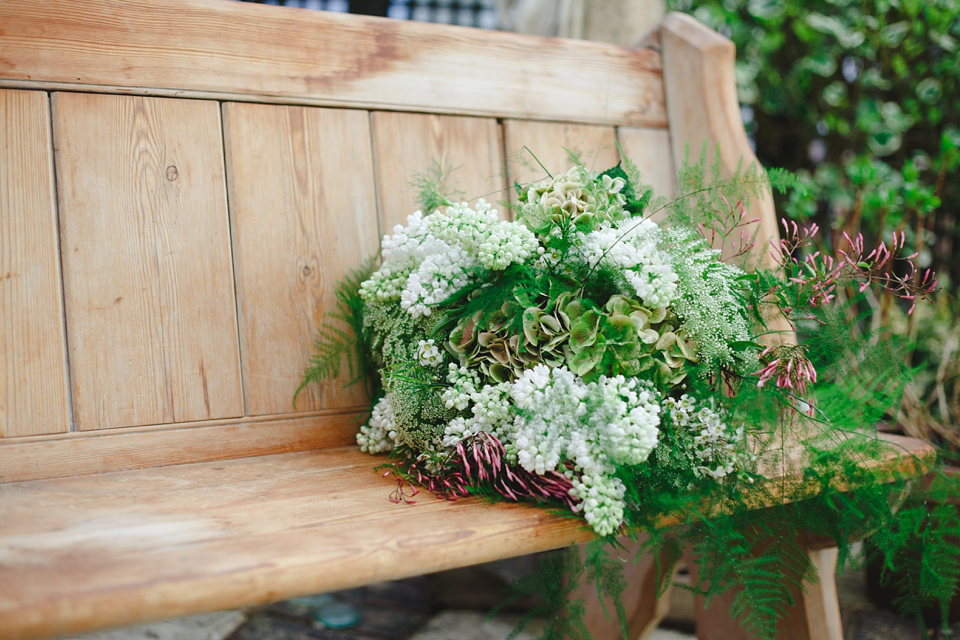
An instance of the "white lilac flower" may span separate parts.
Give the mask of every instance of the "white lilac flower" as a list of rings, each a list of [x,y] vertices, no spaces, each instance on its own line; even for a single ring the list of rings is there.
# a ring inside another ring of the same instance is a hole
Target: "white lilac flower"
[[[368,302],[400,298],[401,307],[415,317],[432,315],[432,308],[469,283],[473,271],[480,267],[501,270],[514,263],[522,263],[538,249],[536,239],[526,227],[518,223],[502,221],[491,206],[480,199],[474,210],[465,203],[450,206],[446,213],[436,212],[426,216],[418,211],[408,217],[407,226],[396,225],[393,235],[384,236],[381,246],[382,265],[375,274],[361,285],[361,296]]]
[[[538,474],[556,470],[569,476],[575,488],[570,495],[580,500],[584,515],[597,532],[605,535],[616,530],[623,518],[623,485],[614,475],[617,464],[639,464],[645,461],[656,446],[659,433],[659,397],[649,384],[620,376],[610,378],[602,377],[596,382],[586,383],[564,367],[551,369],[541,364],[527,371],[510,385],[509,392],[518,410],[512,429],[512,441],[515,446],[518,464],[526,470]]]
[[[584,517],[600,537],[613,534],[620,526],[623,520],[625,505],[624,501],[625,487],[619,478],[612,476],[583,474],[580,478],[572,478],[573,489],[569,493],[581,501]]]
[[[580,234],[578,239],[582,247],[582,254],[589,264],[596,265],[602,261],[620,270],[633,288],[642,303],[650,309],[665,308],[673,302],[677,293],[677,275],[666,252],[660,249],[661,235],[659,228],[649,219],[629,218],[621,223],[622,229],[605,222],[588,234]]]
[[[373,454],[392,451],[399,442],[396,427],[395,417],[391,400],[391,394],[386,394],[373,408],[369,422],[365,425],[361,426],[357,435],[357,442],[362,451]]]

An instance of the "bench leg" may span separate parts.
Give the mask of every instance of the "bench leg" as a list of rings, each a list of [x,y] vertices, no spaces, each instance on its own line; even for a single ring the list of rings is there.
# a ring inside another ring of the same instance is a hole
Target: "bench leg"
[[[625,578],[628,586],[623,598],[628,622],[629,640],[644,640],[659,624],[669,611],[671,586],[661,598],[657,598],[657,578],[656,563],[649,553],[644,554],[634,562],[643,541],[643,537],[638,543],[627,539],[621,540],[626,549],[620,553],[625,560],[624,564]],[[573,596],[584,600],[585,606],[586,623],[593,640],[621,640],[620,629],[615,617],[615,612],[612,606],[608,605],[607,610],[613,618],[609,621],[597,596],[595,586],[591,583],[582,583]]]
[[[836,589],[835,574],[838,551],[835,547],[807,550],[820,578],[816,583],[804,582],[805,592],[796,587],[792,593],[795,604],[780,622],[777,632],[777,640],[844,640]],[[699,596],[695,597],[697,640],[751,640],[738,623],[728,615],[733,595],[728,593],[712,598],[708,607],[704,607],[705,599]],[[692,580],[696,579],[696,568],[688,553],[686,557]]]

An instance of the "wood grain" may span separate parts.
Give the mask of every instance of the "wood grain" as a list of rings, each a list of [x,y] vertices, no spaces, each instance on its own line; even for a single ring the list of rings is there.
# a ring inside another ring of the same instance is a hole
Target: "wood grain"
[[[592,538],[577,520],[555,515],[537,507],[514,504],[488,505],[474,498],[450,502],[421,494],[412,506],[388,501],[396,482],[371,469],[378,459],[349,448],[261,457],[0,486],[0,638],[23,640],[279,600],[287,597],[346,588],[560,547]]]
[[[66,366],[66,350],[60,274],[49,105],[46,93],[0,90],[0,355],[0,437],[62,432],[69,429],[69,415]]]
[[[154,89],[196,92],[224,99],[284,100],[290,102],[427,112],[650,126],[666,126],[658,53],[602,43],[536,37],[500,32],[211,0],[180,0],[174,10],[165,0],[130,0],[120,3],[107,0],[0,2],[0,75],[6,85],[66,83],[98,90],[148,91]]]
[[[215,103],[195,101],[85,94],[55,94],[54,114],[68,341],[76,427],[83,430],[235,417],[242,414],[235,307],[225,194],[219,111]]]
[[[229,103],[224,108],[230,203],[240,319],[240,339],[246,411],[249,416],[293,412],[292,398],[313,353],[313,339],[327,312],[336,310],[335,287],[346,274],[376,254],[379,240],[368,112],[364,111]],[[357,406],[367,401],[362,383],[344,387],[351,378],[345,366],[341,378],[324,385],[311,385],[298,398],[298,410]]]
[[[673,162],[669,131],[634,127],[619,127],[617,131],[618,141],[625,154],[637,167],[644,182],[653,187],[655,197],[663,196],[671,200],[676,194],[676,181],[677,173]]]
[[[396,224],[405,224],[408,216],[419,208],[417,187],[412,184],[417,175],[428,175],[434,167],[449,170],[447,182],[450,196],[459,201],[465,199],[473,205],[481,197],[497,208],[502,218],[507,219],[510,211],[497,203],[507,198],[503,148],[500,126],[495,119],[386,112],[376,112],[371,115],[376,156],[382,232],[390,233]]]
[[[28,639],[268,602],[298,595],[346,588],[581,543],[593,537],[576,519],[550,514],[544,509],[505,502],[492,507],[472,498],[449,503],[420,493],[414,505],[393,504],[387,499],[396,484],[371,468],[378,460],[349,447],[0,485],[0,638]],[[930,445],[901,437],[894,440],[922,456],[934,455]],[[911,460],[893,448],[885,467],[911,469]],[[664,518],[663,526],[678,520]]]
[[[558,123],[506,120],[504,124],[504,132],[509,184],[516,182],[522,184],[547,179],[547,171],[554,177],[573,166],[566,149],[579,155],[587,169],[603,171],[619,163],[619,155],[616,145],[615,130],[611,127]]]
[[[353,445],[358,427],[367,416],[368,406],[335,411],[318,411],[289,416],[265,416],[160,426],[122,428],[91,432],[75,432],[68,435],[23,437],[0,441],[0,482],[17,482],[228,459]]]
[[[714,150],[719,149],[723,178],[729,178],[741,162],[744,167],[758,162],[750,146],[741,120],[734,76],[735,47],[731,41],[704,26],[688,15],[671,12],[662,22],[660,33],[664,70],[664,82],[669,108],[670,133],[675,171],[680,171],[688,147],[692,158],[697,158],[703,144],[707,146],[708,160],[712,162]],[[753,227],[756,243],[753,258],[756,263],[772,266],[768,243],[780,241],[771,191],[766,187],[759,196],[747,204],[750,217],[760,219]],[[728,244],[724,249],[725,255],[731,252]]]

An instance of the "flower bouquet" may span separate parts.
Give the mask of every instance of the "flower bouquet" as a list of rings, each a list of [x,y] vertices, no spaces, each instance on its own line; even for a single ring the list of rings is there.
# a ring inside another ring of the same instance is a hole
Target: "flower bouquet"
[[[875,471],[864,461],[884,458],[884,443],[860,429],[892,405],[906,372],[898,369],[893,338],[852,342],[844,327],[859,322],[855,296],[876,285],[913,304],[937,288],[931,273],[917,274],[909,258],[902,258],[903,235],[868,252],[860,239],[847,238],[832,257],[808,250],[817,230],[785,225],[783,241],[755,238],[745,204],[762,188],[790,186],[790,175],[746,169],[725,182],[703,159],[680,172],[680,196],[671,202],[654,196],[629,161],[599,173],[578,164],[565,173],[517,189],[512,222],[481,199],[475,206],[445,200],[436,185],[427,185],[436,206],[414,213],[382,240],[379,264],[342,282],[336,316],[354,331],[325,324],[303,384],[337,374],[343,357],[370,382],[374,405],[356,440],[363,451],[386,454],[399,483],[393,500],[407,500],[422,487],[449,500],[474,493],[505,500],[531,500],[575,514],[607,542],[640,529],[651,532],[647,545],[674,558],[690,542],[707,566],[695,588],[708,596],[731,586],[743,587],[734,605],[752,632],[770,637],[791,596],[771,575],[804,576],[810,564],[795,538],[799,528],[836,538],[844,557],[852,540],[884,526],[888,562],[896,561],[899,514],[888,499],[896,473]],[[957,552],[936,547],[946,565],[933,589],[941,596],[954,588],[960,569]],[[751,546],[771,536],[785,541],[757,558]],[[782,507],[757,513],[758,505]]]

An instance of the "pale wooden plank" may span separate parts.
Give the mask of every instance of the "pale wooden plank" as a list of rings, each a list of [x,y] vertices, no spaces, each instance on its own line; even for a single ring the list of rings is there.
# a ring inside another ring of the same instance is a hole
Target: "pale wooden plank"
[[[337,411],[310,412],[293,416],[268,416],[179,424],[175,426],[118,428],[100,432],[75,432],[68,435],[24,437],[0,441],[0,483],[26,481],[255,456],[354,445],[358,426],[368,413],[365,406]]]
[[[75,422],[80,430],[233,417],[242,413],[236,324],[218,106],[210,102],[84,94],[56,94],[54,112],[66,311]]]
[[[120,3],[103,0],[49,0],[45,2],[0,2],[0,50],[4,51],[0,72],[6,83],[54,82],[138,90],[160,89],[202,92],[224,98],[241,95],[383,109],[651,126],[666,126],[658,53],[602,43],[543,38],[499,32],[209,0],[181,0],[174,11],[164,0],[130,0]]]
[[[387,501],[395,482],[372,469],[379,460],[350,447],[0,485],[0,638],[30,639],[273,601],[296,595],[347,588],[585,542],[593,536],[575,519],[532,506],[507,503],[491,506],[473,498],[449,503],[421,493],[412,506]],[[932,447],[914,439],[899,438],[894,441],[925,457],[934,455]],[[911,462],[893,449],[884,468],[910,468]],[[662,525],[676,524],[678,520],[667,517]]]
[[[735,47],[731,41],[704,26],[688,15],[672,12],[663,20],[659,37],[663,56],[665,89],[669,106],[670,135],[674,166],[678,171],[689,149],[691,158],[698,158],[702,145],[707,144],[709,161],[713,161],[715,149],[719,149],[723,177],[730,177],[741,162],[746,166],[757,161],[748,141],[740,116],[734,73]],[[780,241],[772,195],[766,188],[760,198],[753,199],[748,208],[751,217],[760,221],[752,227],[757,241],[753,257],[755,262],[771,266],[770,243]],[[724,255],[731,253],[728,245]]]
[[[0,90],[0,355],[0,437],[62,432],[69,429],[69,414],[66,369],[66,350],[61,289],[49,106],[46,93]]]
[[[619,155],[616,145],[615,130],[611,127],[558,123],[506,120],[504,124],[504,132],[509,184],[517,182],[524,185],[530,182],[547,179],[548,174],[555,176],[564,172],[573,165],[566,150],[578,154],[587,169],[603,171],[619,163]]]
[[[0,485],[0,502],[5,525],[0,531],[0,638],[27,639],[273,601],[302,594],[341,589],[555,548],[591,538],[577,521],[528,505],[503,504],[493,507],[475,498],[450,502],[421,494],[414,505],[390,503],[394,481],[371,469],[377,459],[350,448],[195,464],[75,478]]]
[[[617,131],[618,140],[624,153],[637,167],[644,182],[653,187],[655,196],[663,196],[669,199],[675,197],[677,172],[673,163],[669,132],[665,130],[633,127],[619,127]]]
[[[460,198],[474,204],[481,197],[497,208],[504,219],[509,211],[496,203],[508,199],[500,127],[495,119],[386,112],[375,112],[372,120],[376,157],[382,231],[389,234],[396,224],[405,224],[408,216],[419,208],[417,188],[412,184],[416,174],[428,174],[432,167],[440,166],[452,170],[446,182],[452,191],[460,191]]]
[[[259,105],[230,103],[224,106],[230,197],[240,320],[242,367],[247,414],[256,415],[292,412],[292,397],[313,352],[313,338],[326,313],[336,308],[335,287],[348,272],[376,254],[379,239],[368,114],[364,111]],[[350,379],[346,367],[339,380],[305,389],[298,400],[298,410],[355,406],[366,402],[364,384],[344,385]]]

